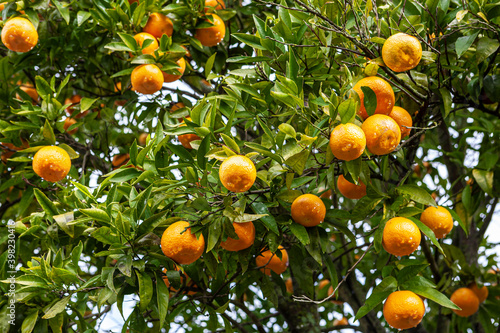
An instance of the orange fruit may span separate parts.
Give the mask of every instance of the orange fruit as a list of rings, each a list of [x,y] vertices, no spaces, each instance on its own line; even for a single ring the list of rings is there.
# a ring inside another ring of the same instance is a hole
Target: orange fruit
[[[362,125],[362,130],[365,132],[367,147],[370,152],[375,155],[383,155],[388,154],[395,150],[399,144],[401,139],[401,132],[399,126],[393,119],[386,115],[376,114],[366,119]]]
[[[400,217],[394,217],[387,222],[383,231],[382,245],[387,252],[396,256],[404,256],[413,253],[419,246],[421,239],[421,234],[419,229],[414,222],[406,218]]]
[[[4,10],[4,9],[6,2],[2,2],[4,3],[0,3],[0,12]],[[1,17],[0,15],[0,19],[1,21]]]
[[[247,248],[254,244],[255,236],[255,225],[251,222],[241,223],[233,222],[233,226],[238,237],[238,239],[235,239],[228,237],[227,240],[221,243],[222,248],[228,251],[239,251]]]
[[[126,153],[122,154],[114,155],[113,158],[112,163],[113,169],[115,169],[127,164],[130,159],[130,157],[129,153]]]
[[[66,112],[68,116],[72,116],[76,104],[80,103],[80,102],[82,98],[80,95],[76,94],[69,98],[65,98],[64,105],[71,104],[73,104],[66,108]],[[89,113],[89,109],[88,111],[77,113],[74,117],[75,119],[79,119],[83,117]]]
[[[297,223],[302,225],[306,227],[312,227],[322,223],[325,217],[326,213],[326,208],[322,200],[318,196],[311,194],[305,194],[296,198],[293,202],[291,206],[291,211],[292,219]]]
[[[139,145],[144,146],[146,145],[147,141],[148,134],[146,133],[141,133],[138,140]]]
[[[341,305],[345,302],[338,300],[336,300],[337,295],[336,294],[332,297],[331,302],[338,305]],[[327,292],[328,297],[334,293],[334,287],[332,286],[330,286]]]
[[[468,288],[474,292],[478,298],[480,303],[482,303],[487,299],[489,292],[487,287],[483,285],[483,287],[482,288],[478,288],[477,284],[474,282],[470,284],[469,283]]]
[[[451,295],[450,300],[456,305],[462,309],[460,310],[453,310],[458,316],[463,317],[468,317],[472,315],[478,311],[480,303],[478,296],[469,288],[459,288]]]
[[[404,290],[402,291],[396,291],[390,294],[386,300],[383,307],[383,314],[385,319],[390,326],[397,329],[407,329],[415,327],[420,323],[425,313],[425,306],[421,298],[416,294],[410,291]]]
[[[224,160],[221,165],[219,171],[219,177],[223,186],[230,191],[238,193],[240,192],[244,192],[250,189],[254,183],[256,178],[256,169],[254,163],[250,159],[245,156],[239,155],[233,155]]]
[[[335,319],[333,322],[333,326],[342,326],[347,325],[349,324],[347,319],[348,318],[344,317],[343,318],[339,320],[340,319]]]
[[[36,174],[47,181],[52,182],[58,182],[66,177],[71,167],[71,160],[69,154],[62,148],[55,146],[46,146],[38,150],[33,159],[33,169]]]
[[[320,281],[318,285],[318,291],[322,290],[324,288],[330,284],[330,281],[326,279],[324,279]]]
[[[334,128],[331,134],[329,143],[331,151],[336,158],[341,160],[348,161],[354,160],[361,156],[365,150],[366,142],[365,132],[358,126],[351,123],[341,124]]]
[[[172,106],[170,112],[173,112],[181,108],[184,108],[185,106],[185,104],[181,102],[179,102],[173,105]]]
[[[180,279],[181,285],[185,285],[189,290],[187,293],[188,295],[192,295],[196,294],[196,291],[191,289],[195,289],[198,288],[196,284],[184,273],[184,275],[181,271],[180,275]],[[178,291],[179,290],[172,287],[170,287],[170,283],[167,276],[165,275],[162,278],[166,286],[174,293]],[[179,271],[179,267],[175,266],[174,267],[174,271]],[[166,274],[167,272],[166,268],[164,268],[163,271]]]
[[[27,19],[20,17],[15,17],[7,21],[2,29],[1,36],[2,43],[6,46],[9,50],[17,52],[27,52],[33,49],[36,45],[38,41],[38,34],[36,29],[32,23]]]
[[[197,240],[195,235],[191,233],[191,229],[189,227],[189,223],[185,221],[178,221],[169,226],[162,235],[161,242],[161,248],[164,254],[178,264],[191,264],[202,256],[205,246],[205,242],[202,233]]]
[[[331,200],[332,198],[332,191],[331,189],[326,191],[320,195],[320,198],[329,199]]]
[[[138,46],[142,48],[144,41],[149,39],[154,41],[151,44],[142,50],[142,54],[153,54],[159,47],[158,43],[156,39],[153,35],[150,34],[145,32],[142,32],[135,35],[134,38],[136,41]]]
[[[288,255],[286,250],[280,245],[277,251],[281,252],[281,259],[274,253],[268,250],[265,251],[256,257],[256,263],[257,267],[264,266],[260,270],[265,274],[271,276],[271,270],[277,274],[282,274],[286,269],[288,265]]]
[[[11,150],[19,151],[22,150],[29,148],[29,142],[26,140],[21,138],[22,146],[18,147],[11,143],[1,143],[2,145],[6,147],[10,150],[3,150],[1,156],[1,160],[5,163],[7,163],[7,161],[15,152]]]
[[[206,0],[205,2],[205,6],[204,11],[207,12],[215,10],[221,10],[226,8],[225,5],[225,3],[221,0]]]
[[[211,27],[203,28],[196,29],[195,38],[199,40],[202,45],[205,46],[210,47],[218,45],[224,38],[226,30],[225,25],[221,18],[215,14],[208,14],[206,16],[212,18],[213,22],[212,23],[209,19],[205,20],[213,24]]]
[[[287,292],[291,294],[293,294],[294,291],[293,286],[293,282],[292,278],[288,278],[285,283]]]
[[[78,131],[78,128],[75,128],[69,131],[67,131],[70,126],[77,123],[78,122],[74,119],[69,117],[67,117],[64,122],[63,128],[68,134],[73,135]]]
[[[178,139],[184,148],[188,149],[192,149],[192,147],[190,143],[195,140],[201,140],[201,138],[195,134],[191,133],[187,133],[189,134],[183,134],[178,136]],[[182,119],[182,124],[179,126],[186,126],[186,125]],[[186,117],[187,120],[191,121],[191,119],[190,117]]]
[[[20,82],[18,84],[20,87],[20,89],[29,95],[33,101],[33,102],[38,103],[39,97],[39,96],[36,90],[31,84],[27,83],[23,84]],[[16,97],[18,99],[22,99],[20,95],[17,94]]]
[[[390,114],[395,103],[395,97],[394,92],[391,86],[388,82],[381,78],[375,76],[371,76],[362,79],[356,83],[353,89],[358,95],[360,100],[360,108],[358,114],[364,119],[369,118],[365,108],[364,103],[364,94],[361,87],[369,87],[375,93],[377,100],[377,106],[375,110],[374,114],[381,114],[388,115]]]
[[[412,118],[410,114],[404,109],[398,106],[394,106],[389,116],[390,117],[397,123],[400,128],[401,134],[401,138],[405,138],[406,137],[410,134],[412,125]]]
[[[183,58],[179,58],[176,63],[180,67],[176,69],[181,73],[180,75],[170,74],[163,71],[162,70],[163,78],[164,82],[167,83],[173,82],[181,78],[185,71],[186,65],[185,59]]]
[[[346,180],[344,176],[340,175],[338,178],[337,182],[337,186],[339,190],[340,193],[345,197],[351,199],[359,199],[365,196],[366,194],[366,185],[358,179],[359,185],[357,185]]]
[[[386,66],[395,72],[401,72],[410,70],[416,67],[419,63],[422,56],[422,48],[420,42],[416,37],[403,33],[397,33],[397,34],[390,36],[385,42],[382,48],[382,58]]]
[[[134,69],[131,75],[131,81],[133,90],[143,94],[152,94],[158,91],[162,88],[163,82],[163,75],[160,69],[156,65],[152,64],[146,64],[138,66]]]
[[[143,32],[147,33],[159,39],[165,34],[172,37],[173,31],[173,24],[170,18],[160,13],[152,13],[149,17],[147,22],[144,28],[143,27]]]
[[[453,228],[453,218],[450,213],[447,209],[441,206],[435,207],[427,207],[421,215],[420,220],[423,223],[433,231],[435,235],[438,239],[445,237]]]

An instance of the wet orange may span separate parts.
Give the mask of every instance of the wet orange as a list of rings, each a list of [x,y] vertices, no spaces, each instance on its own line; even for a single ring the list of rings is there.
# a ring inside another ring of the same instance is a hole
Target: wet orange
[[[390,36],[385,42],[382,48],[382,58],[386,66],[395,72],[401,72],[410,70],[416,67],[420,62],[422,55],[422,49],[420,41],[416,37],[403,33],[397,33],[397,34]]]
[[[69,154],[63,149],[56,146],[46,146],[38,150],[33,159],[33,169],[36,174],[42,178],[50,182],[57,182],[65,178],[69,172],[71,167],[71,160]]]
[[[256,180],[256,169],[254,163],[250,159],[245,156],[239,155],[233,155],[224,160],[221,165],[219,171],[219,177],[223,186],[230,191],[238,193],[240,192],[244,192],[250,189]]]
[[[456,305],[462,309],[460,310],[453,310],[458,316],[463,317],[468,317],[474,314],[478,311],[480,303],[478,296],[469,288],[459,288],[451,295],[450,300]]]
[[[163,75],[161,70],[156,65],[150,64],[147,64],[138,66],[134,69],[131,75],[131,81],[133,90],[140,93],[145,94],[153,94],[161,89],[163,84]]]
[[[375,110],[374,114],[381,114],[388,115],[390,114],[395,103],[395,97],[394,92],[391,86],[388,82],[381,78],[374,76],[364,78],[357,82],[353,89],[358,95],[360,99],[360,108],[358,114],[364,119],[368,118],[368,115],[364,105],[364,94],[361,87],[368,87],[375,93],[377,101],[377,106]]]
[[[365,134],[359,126],[351,123],[341,124],[334,128],[330,136],[329,146],[332,152],[335,157],[341,160],[348,161],[355,160],[363,154],[366,144],[366,139]]]
[[[352,183],[345,179],[346,178],[342,175],[338,176],[337,185],[340,193],[345,197],[351,199],[359,199],[365,196],[367,192],[366,191],[366,186],[362,181],[358,180],[359,185]]]
[[[394,106],[389,116],[390,117],[399,125],[401,133],[401,138],[405,138],[406,137],[410,134],[412,125],[412,118],[410,114],[404,109],[398,106]]]
[[[420,323],[425,313],[425,306],[421,298],[416,294],[410,291],[404,290],[394,292],[389,295],[384,304],[383,311],[384,318],[393,328],[400,329],[407,329],[415,327]]]
[[[205,46],[210,47],[218,45],[224,38],[226,29],[225,28],[225,24],[219,16],[215,14],[207,14],[207,16],[211,16],[213,23],[209,19],[205,20],[213,24],[211,27],[203,28],[196,29],[195,38],[199,40],[202,45]]]
[[[185,59],[183,58],[181,58],[176,62],[179,67],[177,69],[180,73],[179,75],[166,73],[167,72],[162,71],[163,77],[165,83],[168,83],[176,81],[181,78],[185,71],[186,65]]]
[[[209,12],[215,10],[221,10],[226,8],[225,5],[225,3],[221,0],[206,0],[205,2],[205,6],[204,10],[205,12]]]
[[[238,239],[235,239],[228,237],[226,241],[225,241],[220,244],[222,248],[228,251],[239,251],[247,248],[253,245],[255,238],[255,225],[251,222],[242,223],[238,223],[234,222],[233,226],[238,237]]]
[[[263,273],[270,276],[271,274],[271,270],[277,274],[281,274],[287,269],[288,263],[288,255],[286,250],[280,245],[277,250],[281,253],[282,257],[281,259],[274,253],[268,250],[262,253],[256,257],[256,263],[257,267],[265,266],[260,269]]]
[[[471,290],[475,293],[478,298],[480,303],[482,303],[487,299],[489,292],[488,288],[487,287],[483,285],[483,287],[479,288],[475,282],[472,283],[468,285],[468,287]]]
[[[366,119],[363,124],[362,127],[366,137],[367,148],[373,155],[385,155],[394,151],[399,144],[401,139],[401,132],[399,126],[393,119],[386,115],[376,114]]]
[[[405,256],[414,252],[420,244],[421,238],[421,234],[419,229],[416,224],[407,218],[400,217],[396,217],[391,219],[387,222],[383,231],[382,245],[387,252],[396,256]]]
[[[169,35],[167,36],[172,36],[173,32],[173,24],[170,18],[163,14],[159,13],[152,13],[149,17],[147,22],[144,28],[143,27],[143,32],[148,33],[156,38],[160,39],[164,34]]]
[[[77,123],[78,122],[74,119],[69,117],[67,117],[64,122],[63,128],[68,134],[73,135],[77,132],[78,132],[78,128],[73,128],[72,130],[68,131],[68,128],[72,126],[72,125]]]
[[[148,46],[142,50],[142,54],[153,54],[159,47],[158,43],[156,39],[153,35],[150,34],[145,32],[142,32],[135,35],[134,38],[136,41],[138,46],[141,48],[145,40],[152,40],[152,43]]]
[[[15,17],[7,21],[2,29],[1,34],[1,39],[3,44],[10,50],[16,52],[27,52],[33,49],[36,45],[38,41],[38,34],[36,29],[32,23],[27,19],[20,17]]]
[[[427,207],[421,215],[420,220],[423,223],[433,231],[437,239],[443,238],[452,230],[453,226],[453,218],[450,213],[446,208],[439,206],[435,207]]]
[[[296,198],[293,202],[291,206],[291,212],[292,218],[295,222],[300,224],[306,227],[312,227],[322,223],[325,217],[326,213],[326,208],[322,200],[318,196],[311,194],[305,194]]]

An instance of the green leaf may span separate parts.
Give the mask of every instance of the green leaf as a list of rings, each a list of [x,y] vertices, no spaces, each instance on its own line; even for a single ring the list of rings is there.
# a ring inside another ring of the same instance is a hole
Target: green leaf
[[[91,17],[91,14],[88,12],[82,11],[78,11],[77,16],[77,22],[78,26],[80,26],[85,22]]]
[[[356,113],[356,101],[351,98],[345,101],[344,101],[339,105],[337,109],[338,113],[341,119],[341,123],[344,124],[351,122],[354,118]]]
[[[70,16],[69,7],[68,8],[67,4],[63,5],[58,1],[56,0],[52,0],[52,1],[58,10],[61,15],[61,17],[65,20],[66,24],[69,24],[70,20]]]
[[[289,227],[292,232],[303,245],[307,245],[310,244],[310,241],[308,233],[305,227],[297,223],[293,222],[292,222]]]
[[[242,42],[254,48],[262,50],[266,50],[266,48],[265,47],[261,45],[261,39],[258,37],[253,35],[242,33],[233,33],[232,36],[234,37],[241,42]]]
[[[169,302],[169,290],[164,281],[160,273],[155,274],[156,278],[157,296],[157,305],[159,316],[159,327],[162,327],[168,312]]]
[[[404,195],[408,195],[410,199],[414,201],[425,205],[430,206],[436,207],[437,205],[435,201],[432,197],[427,191],[420,187],[415,185],[403,185],[396,188],[397,192]]]
[[[452,302],[446,296],[435,289],[425,286],[408,283],[408,290],[412,291],[415,293],[435,302],[444,307],[452,309],[459,310],[460,308]]]
[[[290,125],[286,123],[281,123],[283,124],[279,125],[279,130],[293,138],[297,137],[296,136],[296,132],[294,128]]]
[[[80,113],[87,111],[99,98],[97,98],[93,99],[84,97],[84,98],[81,99],[80,104],[80,109],[81,107]]]
[[[411,217],[408,218],[413,221],[417,226],[431,241],[438,249],[444,256],[444,252],[441,246],[435,236],[434,232],[428,227],[419,220],[415,218]]]
[[[44,99],[46,99],[51,96],[54,92],[47,81],[42,77],[41,76],[37,76],[35,77],[36,89],[40,96]]]
[[[452,97],[450,92],[447,88],[443,87],[444,88],[439,89],[442,99],[445,113],[445,117],[447,117],[451,110],[452,106]]]
[[[164,211],[156,214],[148,218],[139,225],[136,232],[137,238],[140,238],[148,233],[153,231],[156,227],[166,220],[165,216],[168,212],[169,211]]]
[[[477,46],[476,53],[476,59],[478,64],[484,61],[498,49],[500,45],[499,41],[495,39],[491,39],[485,36],[485,37],[480,38]]]
[[[212,70],[214,62],[216,57],[217,53],[216,51],[215,53],[211,55],[209,59],[206,61],[205,68],[205,77],[208,77]]]
[[[492,171],[481,170],[477,169],[473,169],[472,174],[475,180],[482,190],[492,197],[496,197],[493,194],[493,184],[494,172]]]
[[[46,214],[50,216],[58,215],[59,213],[53,201],[49,200],[46,195],[37,188],[35,188],[34,191],[35,196],[38,202]]]
[[[428,264],[423,264],[419,265],[415,265],[407,266],[400,270],[397,274],[396,278],[398,282],[398,284],[402,284],[409,280],[413,278],[422,271],[430,265]]]
[[[221,133],[221,136],[225,144],[231,149],[238,154],[240,153],[240,149],[236,142],[232,138],[227,135],[223,133]]]
[[[211,222],[208,229],[208,236],[207,247],[205,252],[207,253],[209,252],[214,248],[218,241],[222,233],[221,219],[219,218]]]
[[[98,221],[106,222],[108,223],[110,222],[110,218],[106,211],[96,208],[90,208],[86,209],[80,209],[80,212],[87,216],[88,216]]]
[[[43,315],[42,319],[48,319],[53,318],[58,314],[64,311],[71,297],[72,296],[65,296],[53,305],[46,311],[44,317]]]
[[[373,115],[374,114],[377,107],[377,98],[375,93],[370,87],[366,86],[361,86],[361,90],[362,90],[364,96],[363,99],[363,104],[368,115],[369,116]]]
[[[277,235],[279,235],[279,232],[276,220],[274,218],[269,212],[268,209],[264,203],[258,202],[254,202],[251,206],[252,209],[255,213],[263,215],[268,215],[261,218],[260,219],[267,228]]]
[[[308,160],[310,154],[309,150],[302,150],[300,153],[293,155],[286,160],[285,164],[289,165],[298,175],[302,175],[303,171]]]
[[[460,58],[462,54],[466,52],[473,43],[478,35],[479,31],[468,36],[459,37],[456,41],[455,48],[457,55],[458,58]]]
[[[55,144],[56,141],[52,126],[50,124],[47,118],[46,120],[43,129],[43,136],[51,145]]]
[[[358,311],[355,316],[354,321],[358,320],[363,317],[369,312],[386,299],[392,292],[396,291],[397,287],[397,281],[393,276],[388,276],[379,283],[374,289],[372,293],[365,303]]]
[[[263,62],[273,60],[268,57],[262,56],[255,56],[257,57],[251,56],[236,56],[227,59],[226,62],[231,63],[242,64],[246,64],[258,62]]]
[[[99,241],[105,244],[110,244],[110,245],[114,244],[121,243],[120,238],[120,237],[113,233],[112,233],[110,228],[106,227],[101,227],[91,233],[91,236],[98,240]]]
[[[139,283],[140,309],[141,311],[145,311],[147,307],[151,301],[153,293],[153,285],[151,277],[145,272],[140,273],[137,269],[136,271],[137,277]]]
[[[30,313],[32,314],[27,315],[22,324],[21,329],[21,333],[31,333],[33,330],[37,320],[38,316],[38,310],[35,310],[37,311]]]
[[[250,214],[244,213],[244,214],[237,216],[234,220],[234,222],[239,223],[243,223],[255,221],[267,216],[269,215],[265,214]]]

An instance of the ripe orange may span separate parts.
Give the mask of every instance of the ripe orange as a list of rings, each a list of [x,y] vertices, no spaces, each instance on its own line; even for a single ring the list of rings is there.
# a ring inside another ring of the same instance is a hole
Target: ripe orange
[[[413,253],[419,246],[421,239],[421,234],[419,229],[414,222],[406,218],[400,217],[394,217],[387,222],[383,231],[382,245],[387,252],[396,256],[404,256]]]
[[[173,112],[181,108],[184,108],[185,106],[185,104],[181,102],[179,102],[173,105],[172,106],[170,112]]]
[[[138,139],[138,141],[139,145],[144,146],[146,145],[147,141],[148,134],[146,133],[141,133]]]
[[[439,206],[437,207],[429,207],[421,214],[420,221],[430,228],[438,239],[445,237],[453,228],[453,218],[447,209],[443,207]]]
[[[213,26],[205,28],[196,29],[195,38],[199,40],[202,45],[205,46],[210,47],[218,45],[224,38],[226,30],[225,25],[221,18],[215,14],[207,14],[207,17],[211,15],[213,22],[207,19],[206,22],[212,22]]]
[[[187,293],[188,295],[192,295],[196,294],[196,291],[191,289],[195,289],[198,288],[194,281],[189,278],[186,274],[181,272],[180,277],[180,279],[181,285],[185,285],[189,290]],[[174,293],[178,291],[178,289],[172,288],[170,286],[170,282],[165,274],[162,278],[166,286]],[[179,271],[179,267],[175,266],[174,267],[174,271]],[[166,275],[167,272],[166,268],[164,268],[163,271]]]
[[[348,161],[354,160],[361,156],[365,150],[366,142],[365,132],[358,126],[351,123],[341,124],[334,128],[331,134],[329,143],[331,151],[336,158],[341,160]]]
[[[205,245],[204,237],[201,233],[198,240],[195,235],[191,233],[191,229],[189,227],[189,223],[185,221],[178,221],[169,226],[162,235],[161,242],[161,248],[164,254],[178,264],[191,264],[201,257],[203,253]]]
[[[33,101],[33,102],[38,103],[39,97],[39,96],[36,90],[31,84],[27,83],[24,84],[20,82],[18,82],[18,84],[20,87],[20,89],[29,95]],[[18,94],[16,94],[16,98],[18,99],[22,99],[20,95]]]
[[[254,163],[250,159],[245,156],[239,155],[233,155],[224,160],[221,165],[219,171],[219,177],[223,186],[230,191],[238,193],[240,192],[244,192],[250,189],[254,183],[256,178],[256,169]]]
[[[340,319],[335,319],[333,322],[333,326],[342,326],[347,325],[349,324],[347,319],[348,318],[344,317],[343,318],[339,320]]]
[[[116,169],[122,166],[127,164],[130,159],[130,157],[129,153],[124,153],[122,154],[114,155],[113,158],[112,163],[113,169]]]
[[[29,148],[29,142],[21,137],[22,146],[18,147],[11,143],[0,143],[4,146],[12,150],[18,151],[23,150]],[[1,160],[5,163],[7,163],[7,161],[15,152],[8,150],[3,150],[1,156]]]
[[[221,10],[226,8],[225,5],[225,3],[221,0],[206,0],[205,2],[205,6],[204,11],[207,12],[215,10]]]
[[[55,146],[46,146],[38,150],[33,159],[33,169],[36,174],[42,178],[50,182],[58,182],[66,177],[71,167],[71,160],[69,154],[62,148]]]
[[[468,288],[474,292],[478,298],[480,303],[482,303],[487,299],[489,292],[487,287],[483,285],[483,287],[482,288],[478,288],[477,284],[474,282],[470,284],[469,283]]]
[[[320,198],[329,199],[331,200],[332,198],[332,191],[331,189],[326,191],[320,195]]]
[[[73,104],[66,108],[66,112],[68,116],[72,116],[76,104],[80,103],[80,102],[82,98],[80,95],[76,94],[69,98],[65,98],[64,105],[71,104]],[[75,115],[74,117],[75,119],[79,119],[85,116],[89,113],[89,110],[84,111],[86,112],[81,112]]]
[[[178,136],[178,139],[184,148],[189,149],[193,149],[191,145],[191,142],[195,140],[201,140],[201,138],[195,134],[191,133],[187,133],[189,134],[183,134]],[[182,119],[182,124],[179,126],[186,126],[186,125]],[[190,117],[186,117],[186,119],[190,121],[191,119]]]
[[[364,106],[364,94],[361,87],[368,87],[372,89],[376,96],[377,100],[377,106],[375,110],[374,114],[381,114],[388,115],[390,114],[395,103],[395,97],[394,92],[391,86],[388,82],[381,78],[374,76],[364,78],[357,82],[353,89],[358,95],[360,100],[360,108],[358,114],[364,119],[368,118],[368,115]]]
[[[271,270],[277,274],[282,274],[286,269],[288,265],[288,255],[286,250],[280,245],[277,250],[281,253],[282,257],[281,259],[274,253],[269,250],[265,251],[256,257],[256,263],[257,267],[265,266],[260,269],[263,273],[270,276],[271,274]]]
[[[0,3],[0,12],[4,10],[4,9],[6,2],[2,2],[4,3]],[[1,21],[1,17],[0,15],[0,19]]]
[[[233,226],[237,235],[239,239],[235,239],[228,237],[227,240],[221,243],[222,248],[228,251],[239,251],[247,248],[254,244],[255,237],[255,227],[252,222],[240,223],[233,222]]]
[[[145,32],[142,32],[135,35],[134,38],[136,41],[138,46],[142,48],[144,41],[149,39],[154,41],[151,44],[142,50],[142,54],[153,54],[158,47],[159,47],[158,43],[156,39],[153,35],[150,34]]]
[[[143,29],[143,32],[147,33],[159,39],[165,34],[172,37],[173,31],[173,24],[170,18],[160,13],[152,13],[149,17],[147,23]]]
[[[335,294],[332,298],[331,302],[338,305],[341,305],[345,302],[338,300],[336,300],[337,294]],[[328,297],[334,293],[334,287],[332,286],[330,286],[327,292]]]
[[[325,217],[326,213],[326,208],[323,202],[320,198],[315,195],[311,194],[305,194],[296,198],[293,202],[291,206],[291,212],[292,218],[295,222],[300,224],[306,227],[312,227],[322,223]]]
[[[1,36],[2,43],[6,46],[9,50],[17,52],[27,52],[33,49],[36,45],[38,41],[38,34],[36,29],[32,23],[27,19],[19,17],[15,17],[7,21],[2,29]]]
[[[359,180],[358,179],[359,185],[352,183],[345,179],[346,178],[342,175],[338,176],[337,185],[340,193],[345,197],[351,199],[359,199],[363,197],[367,194],[366,189],[366,185]]]
[[[170,74],[163,71],[162,71],[164,82],[167,83],[173,82],[181,78],[185,71],[186,65],[185,59],[183,58],[181,58],[176,62],[179,67],[177,69],[180,73],[180,75]]]
[[[398,329],[407,329],[415,327],[420,323],[425,313],[425,306],[421,298],[411,291],[403,290],[405,291],[396,291],[390,294],[384,303],[383,314],[385,319],[391,327]]]
[[[390,117],[399,125],[401,133],[401,138],[405,138],[406,137],[410,134],[412,125],[412,118],[410,114],[404,109],[398,106],[394,106],[389,116]]]
[[[366,137],[367,147],[370,152],[375,155],[383,155],[388,154],[395,150],[399,144],[401,139],[401,132],[399,126],[393,119],[386,115],[376,114],[366,119],[362,125],[362,129],[364,132]]]
[[[320,281],[318,285],[318,291],[322,290],[324,288],[330,284],[330,281],[326,279],[324,279]]]
[[[163,84],[163,75],[160,69],[156,65],[152,64],[145,64],[139,66],[134,69],[131,75],[131,81],[133,90],[143,94],[153,94],[161,89]]]
[[[453,310],[458,316],[463,317],[468,317],[472,315],[478,311],[480,303],[478,296],[469,288],[459,288],[451,295],[450,300],[456,305],[462,309],[460,310]]]
[[[422,48],[420,42],[416,37],[403,33],[397,33],[397,34],[390,36],[385,42],[382,49],[382,57],[385,65],[395,72],[401,72],[413,69],[418,65],[422,56]]]
[[[293,282],[292,278],[288,278],[285,283],[287,292],[291,294],[293,294],[294,291],[293,286]]]
[[[78,122],[74,119],[69,117],[67,117],[64,122],[63,128],[68,134],[73,135],[78,131],[78,128],[75,128],[69,131],[67,131],[70,126],[77,123]]]

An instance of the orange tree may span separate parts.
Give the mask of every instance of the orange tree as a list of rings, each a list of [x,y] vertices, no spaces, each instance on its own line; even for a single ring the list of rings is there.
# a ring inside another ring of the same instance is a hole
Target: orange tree
[[[499,60],[500,5],[489,0],[363,1],[284,0],[280,2],[179,0],[93,1],[22,0],[2,2],[0,61],[0,222],[1,332],[92,332],[111,315],[121,319],[122,332],[192,331],[261,332],[326,332],[350,328],[362,332],[385,332],[403,328],[415,332],[496,332],[499,328],[500,293],[494,243],[485,238],[495,215],[499,191],[499,131],[500,73]]]

